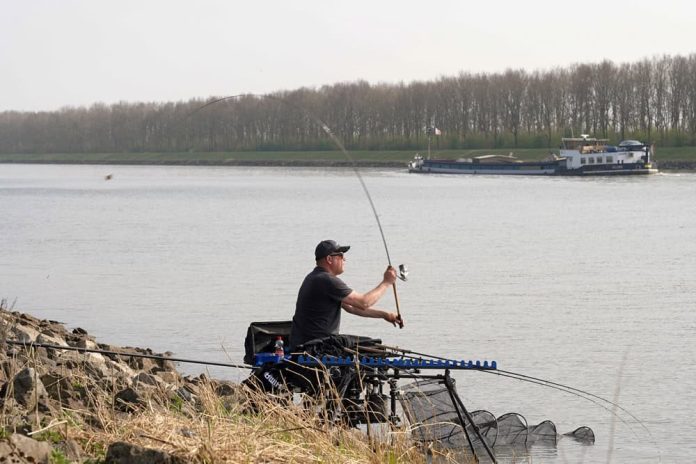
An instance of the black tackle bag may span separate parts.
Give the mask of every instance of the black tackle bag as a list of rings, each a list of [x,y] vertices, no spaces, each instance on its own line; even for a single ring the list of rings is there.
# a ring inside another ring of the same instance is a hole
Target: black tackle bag
[[[250,365],[254,363],[254,358],[257,353],[268,352],[273,352],[275,343],[278,336],[282,337],[284,343],[287,348],[288,345],[292,321],[274,321],[272,322],[252,322],[249,326],[245,340],[245,351],[244,362]]]

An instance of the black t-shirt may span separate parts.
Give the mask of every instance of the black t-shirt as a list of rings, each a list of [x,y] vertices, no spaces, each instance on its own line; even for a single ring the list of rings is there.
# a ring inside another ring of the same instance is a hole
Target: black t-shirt
[[[353,291],[340,279],[317,265],[305,278],[299,290],[290,338],[290,347],[293,348],[308,341],[338,333],[341,313],[341,301]]]

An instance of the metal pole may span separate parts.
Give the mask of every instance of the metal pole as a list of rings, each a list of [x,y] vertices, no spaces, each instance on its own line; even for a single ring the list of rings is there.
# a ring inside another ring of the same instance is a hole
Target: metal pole
[[[389,421],[392,425],[397,426],[399,421],[399,419],[396,413],[397,389],[397,381],[395,378],[388,381],[390,388],[390,414]],[[396,375],[398,379],[398,371]]]
[[[478,464],[479,459],[466,427],[466,423],[459,408],[461,408],[459,404],[456,400],[453,391],[453,387],[449,369],[445,370],[445,384],[456,412],[461,425],[463,431],[466,437],[475,460]]]
[[[465,407],[463,403],[459,397],[454,390],[454,386],[448,384],[451,382],[451,378],[449,375],[449,370],[447,370],[445,375],[448,386],[449,391],[453,401],[457,403],[459,407],[460,407],[471,424],[474,431],[486,450],[487,453],[493,463],[497,462],[492,451],[488,445],[485,439],[480,432],[480,431],[474,422],[473,419]],[[468,433],[467,438],[469,439]]]

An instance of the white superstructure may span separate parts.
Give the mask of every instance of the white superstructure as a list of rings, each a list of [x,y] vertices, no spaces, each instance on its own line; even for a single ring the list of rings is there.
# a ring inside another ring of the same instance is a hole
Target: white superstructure
[[[621,171],[625,173],[647,174],[656,173],[657,169],[652,165],[650,146],[635,140],[625,140],[617,146],[609,145],[607,139],[597,139],[584,134],[579,138],[563,138],[560,150],[560,157],[565,159],[565,168],[571,172],[581,172],[586,175],[593,175],[615,174]]]

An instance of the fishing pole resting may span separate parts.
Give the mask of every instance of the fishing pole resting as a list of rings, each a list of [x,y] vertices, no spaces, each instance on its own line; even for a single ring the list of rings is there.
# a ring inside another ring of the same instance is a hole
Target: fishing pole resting
[[[250,377],[242,383],[249,387],[280,396],[293,392],[317,399],[326,393],[328,387],[339,396],[324,397],[330,419],[334,422],[351,426],[384,423],[398,427],[407,424],[414,440],[424,446],[440,446],[457,452],[464,450],[478,461],[482,459],[496,462],[495,449],[499,446],[555,445],[560,438],[566,437],[585,444],[594,444],[594,433],[589,427],[583,426],[560,436],[551,421],[530,426],[520,414],[511,413],[496,417],[484,410],[469,411],[457,392],[455,381],[450,374],[454,371],[486,373],[546,387],[582,398],[602,407],[614,415],[630,428],[630,424],[618,412],[624,413],[644,429],[657,447],[648,428],[632,413],[616,403],[586,391],[548,380],[500,369],[496,361],[457,360],[383,344],[381,340],[351,336],[334,336],[308,343],[289,355],[280,357],[270,353],[276,333],[289,334],[290,322],[252,323],[245,341],[246,355],[244,364],[224,363],[151,354],[87,348],[6,339],[6,344],[31,349],[41,348],[56,350],[209,365],[251,370]],[[399,387],[398,380],[410,380],[409,384]]]
[[[537,424],[529,424],[521,414],[509,413],[497,417],[485,410],[469,411],[457,391],[452,372],[482,372],[552,388],[595,402],[609,401],[595,399],[587,392],[541,379],[525,378],[509,371],[500,371],[497,361],[452,359],[385,345],[378,339],[346,335],[335,335],[306,343],[285,356],[275,356],[271,351],[270,342],[289,333],[291,322],[253,322],[247,331],[245,363],[255,364],[250,377],[242,383],[253,389],[279,397],[300,394],[326,405],[325,416],[331,421],[350,426],[383,423],[395,427],[407,427],[414,441],[426,447],[435,446],[467,454],[477,461],[496,462],[496,447],[527,447],[532,444],[553,446],[563,438],[586,444],[594,444],[594,432],[588,426],[581,426],[570,432],[559,435],[553,422],[547,420]],[[398,385],[401,380],[410,381],[405,385]]]

